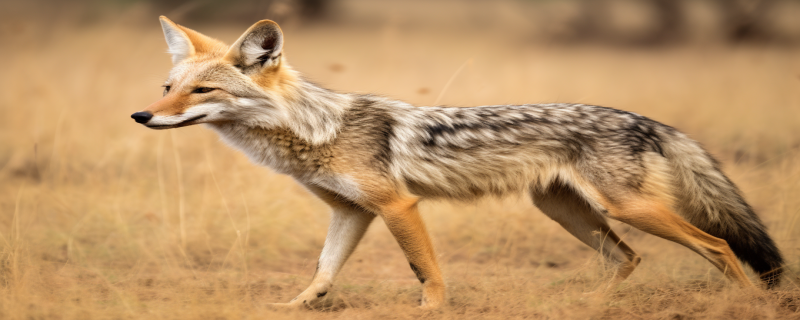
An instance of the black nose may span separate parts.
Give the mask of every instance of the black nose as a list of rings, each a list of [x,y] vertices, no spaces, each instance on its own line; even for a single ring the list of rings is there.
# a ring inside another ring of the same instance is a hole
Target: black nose
[[[147,112],[137,112],[131,115],[131,117],[138,123],[143,123],[141,124],[148,122],[153,116],[151,113]]]

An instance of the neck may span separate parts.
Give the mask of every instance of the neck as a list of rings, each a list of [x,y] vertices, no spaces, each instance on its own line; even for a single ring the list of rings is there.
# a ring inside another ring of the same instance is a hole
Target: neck
[[[343,116],[348,107],[350,98],[346,95],[333,92],[298,78],[295,82],[289,84],[284,92],[281,107],[286,114],[285,127],[301,139],[312,145],[318,145],[327,143],[335,139],[341,127]]]
[[[337,136],[343,124],[343,116],[350,103],[350,96],[333,92],[316,86],[311,83],[298,79],[284,85],[279,90],[271,89],[269,95],[259,98],[238,98],[239,115],[237,120],[218,123],[209,123],[210,127],[219,133],[223,140],[247,154],[254,162],[263,164],[284,173],[300,176],[314,173],[324,166],[325,150],[329,149],[331,143]]]
[[[237,119],[221,123],[209,124],[222,134],[252,130],[285,130],[310,145],[324,145],[335,139],[341,128],[343,115],[348,108],[351,99],[348,95],[336,93],[303,80],[292,71],[288,69],[283,79],[264,92],[260,93],[258,97],[238,98],[235,103],[237,107]]]

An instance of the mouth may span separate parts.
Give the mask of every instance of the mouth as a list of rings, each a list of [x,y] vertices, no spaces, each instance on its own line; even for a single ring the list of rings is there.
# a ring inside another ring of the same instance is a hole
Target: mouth
[[[175,124],[163,125],[151,125],[145,124],[148,128],[155,129],[166,129],[182,127],[194,124],[193,122],[203,118],[207,116],[206,114],[202,114],[188,119],[181,122]]]

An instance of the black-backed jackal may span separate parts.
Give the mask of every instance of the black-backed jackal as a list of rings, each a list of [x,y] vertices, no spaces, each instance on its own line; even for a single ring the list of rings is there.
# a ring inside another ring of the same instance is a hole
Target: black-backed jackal
[[[500,196],[521,192],[529,194],[536,206],[584,243],[602,252],[617,267],[610,288],[629,276],[641,258],[610,229],[605,219],[616,219],[648,233],[682,244],[710,261],[730,279],[745,288],[752,285],[736,258],[750,265],[769,288],[778,285],[783,259],[761,222],[736,187],[720,170],[717,162],[694,141],[672,128],[634,113],[590,105],[566,104],[506,105],[460,108],[412,106],[406,103],[370,95],[334,93],[303,80],[284,60],[282,32],[277,24],[266,19],[251,26],[231,47],[161,17],[161,22],[174,65],[165,83],[164,97],[131,117],[151,129],[168,129],[203,123],[255,162],[291,176],[333,208],[331,223],[312,284],[287,306],[306,306],[326,294],[338,272],[375,217],[381,217],[397,240],[423,287],[422,307],[433,308],[443,304],[446,289],[428,233],[418,211],[418,201],[428,198],[471,200],[485,195]]]

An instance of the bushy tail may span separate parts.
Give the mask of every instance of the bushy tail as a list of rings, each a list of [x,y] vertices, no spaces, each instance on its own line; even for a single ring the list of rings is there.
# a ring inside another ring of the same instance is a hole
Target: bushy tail
[[[682,134],[673,131],[663,144],[664,154],[675,170],[677,204],[681,215],[693,225],[714,236],[726,240],[735,255],[742,261],[751,266],[768,288],[774,288],[779,284],[784,260],[779,250],[766,231],[764,224],[745,200],[737,187],[721,172],[718,162],[713,158],[695,142]]]

